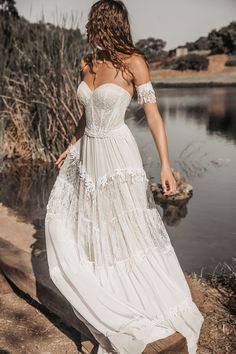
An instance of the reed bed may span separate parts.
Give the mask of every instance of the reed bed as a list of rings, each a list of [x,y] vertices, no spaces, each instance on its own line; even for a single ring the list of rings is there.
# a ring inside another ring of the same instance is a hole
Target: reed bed
[[[13,17],[0,12],[0,73],[1,77],[0,90],[0,132],[1,158],[22,159],[28,161],[42,161],[46,162],[53,161],[69,142],[81,115],[81,108],[75,93],[79,79],[79,62],[81,57],[86,49],[86,41],[79,29],[66,29],[62,27],[46,24],[42,21],[38,23],[30,23],[23,18]]]

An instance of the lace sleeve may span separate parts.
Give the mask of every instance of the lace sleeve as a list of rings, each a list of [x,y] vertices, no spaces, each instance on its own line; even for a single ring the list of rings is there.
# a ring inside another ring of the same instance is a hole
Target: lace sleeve
[[[155,103],[156,101],[156,97],[155,92],[152,85],[151,81],[148,82],[143,84],[137,85],[136,84],[137,96],[137,100],[138,104],[149,103]]]

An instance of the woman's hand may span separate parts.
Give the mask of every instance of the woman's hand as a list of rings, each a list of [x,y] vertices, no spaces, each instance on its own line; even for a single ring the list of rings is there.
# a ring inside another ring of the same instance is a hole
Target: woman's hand
[[[164,193],[164,195],[168,195],[175,194],[176,190],[176,186],[177,184],[172,172],[171,168],[168,164],[167,166],[162,166],[161,171],[161,182]]]
[[[58,168],[62,168],[61,167],[63,164],[67,156],[69,150],[69,146],[59,157],[55,163],[56,164]]]

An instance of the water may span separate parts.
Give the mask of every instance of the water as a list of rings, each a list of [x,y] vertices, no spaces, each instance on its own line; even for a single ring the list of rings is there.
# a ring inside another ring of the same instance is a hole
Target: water
[[[168,212],[165,223],[177,255],[184,270],[200,272],[212,271],[219,262],[230,262],[232,258],[236,256],[236,99],[236,88],[206,88],[178,89],[163,89],[157,91],[159,109],[164,120],[168,139],[170,159],[173,167],[187,177],[188,182],[193,185],[193,195],[186,205],[177,206]],[[152,182],[160,182],[159,176],[160,172],[159,157],[145,117],[142,113],[134,108],[129,114],[127,122],[136,139],[147,171]],[[164,216],[164,210],[159,208],[160,214]]]
[[[163,207],[159,205],[158,208],[163,218],[182,268],[186,271],[205,272],[212,271],[219,262],[230,262],[235,255],[236,245],[236,106],[236,88],[200,88],[180,89],[161,89],[157,91],[158,105],[164,121],[168,139],[170,159],[173,167],[186,177],[189,183],[193,185],[193,196],[189,201]],[[19,211],[26,219],[31,221],[38,229],[42,229],[44,224],[45,208],[49,194],[57,173],[56,169],[52,167],[33,168],[25,166],[17,167],[12,167],[8,175],[1,175],[0,202]],[[127,112],[126,121],[137,141],[143,160],[145,169],[151,182],[159,182],[160,167],[158,154],[142,108],[132,101]]]

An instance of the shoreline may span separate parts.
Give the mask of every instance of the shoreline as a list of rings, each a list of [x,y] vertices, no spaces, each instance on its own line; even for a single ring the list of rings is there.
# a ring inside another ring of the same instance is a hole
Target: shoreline
[[[194,81],[190,82],[176,82],[152,81],[153,86],[156,88],[208,88],[227,87],[236,87],[236,81],[234,82],[213,82],[215,81],[198,82]]]
[[[170,88],[181,87],[186,88],[193,87],[236,87],[236,73],[233,75],[217,74],[219,75],[203,75],[205,76],[200,75],[190,76],[191,75],[186,76],[185,74],[178,76],[175,73],[171,76],[164,76],[164,72],[163,75],[157,75],[151,74],[151,80],[154,87],[159,88]]]

